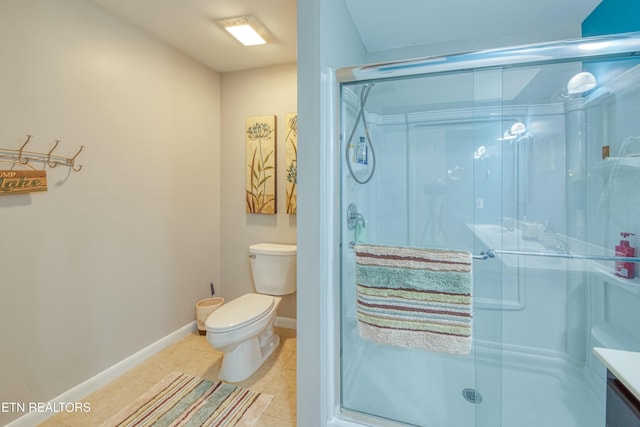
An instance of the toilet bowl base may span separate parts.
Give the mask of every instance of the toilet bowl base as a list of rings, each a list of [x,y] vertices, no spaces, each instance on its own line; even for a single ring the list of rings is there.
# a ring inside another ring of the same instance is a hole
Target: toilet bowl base
[[[280,337],[274,333],[272,328],[267,328],[263,334],[254,337],[242,343],[229,352],[224,354],[219,374],[220,379],[227,382],[240,382],[252,375],[276,349],[280,341]]]

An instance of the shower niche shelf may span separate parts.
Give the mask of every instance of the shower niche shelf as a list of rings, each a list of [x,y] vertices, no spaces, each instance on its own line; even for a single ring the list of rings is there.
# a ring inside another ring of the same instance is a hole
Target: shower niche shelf
[[[625,279],[617,276],[610,270],[612,269],[607,269],[604,265],[600,265],[596,264],[593,269],[594,273],[602,280],[607,284],[615,286],[628,292],[635,295],[640,296],[640,278],[637,277],[633,279]]]
[[[639,156],[619,157],[610,157],[594,164],[594,171],[598,173],[605,178],[608,178],[613,171],[616,170],[625,174],[634,175],[637,179],[637,174],[640,173],[640,154]]]

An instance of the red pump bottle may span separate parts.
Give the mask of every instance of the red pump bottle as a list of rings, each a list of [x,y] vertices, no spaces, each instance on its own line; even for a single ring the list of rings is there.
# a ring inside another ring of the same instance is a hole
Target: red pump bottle
[[[615,261],[615,275],[622,278],[631,279],[635,277],[635,273],[634,268],[635,266],[633,262],[625,261]],[[615,255],[621,257],[635,257],[635,248],[631,247],[628,240],[625,240],[625,238],[631,235],[635,235],[632,233],[621,232],[621,236],[624,238],[620,242],[615,248]]]

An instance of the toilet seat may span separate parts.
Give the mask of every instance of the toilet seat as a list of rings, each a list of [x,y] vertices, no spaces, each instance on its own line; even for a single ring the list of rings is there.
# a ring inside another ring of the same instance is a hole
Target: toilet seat
[[[243,327],[260,319],[269,313],[274,304],[274,297],[267,295],[250,293],[242,296],[224,305],[210,315],[206,321],[206,330],[213,332],[229,332]]]

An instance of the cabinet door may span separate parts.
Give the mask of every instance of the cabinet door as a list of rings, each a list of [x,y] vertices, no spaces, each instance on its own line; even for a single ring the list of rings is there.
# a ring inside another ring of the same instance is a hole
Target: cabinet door
[[[640,427],[640,404],[636,398],[632,395],[620,381],[615,378],[609,378],[607,381],[607,394],[606,427]]]

